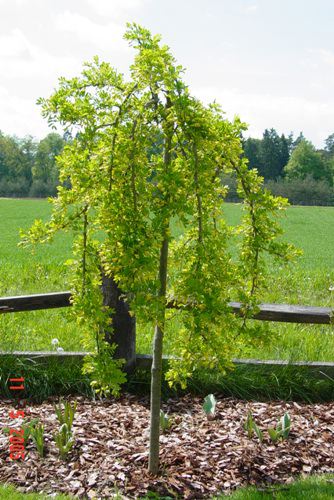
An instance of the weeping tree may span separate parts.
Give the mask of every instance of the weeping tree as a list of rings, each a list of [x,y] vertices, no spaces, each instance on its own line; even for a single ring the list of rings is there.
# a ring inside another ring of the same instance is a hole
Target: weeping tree
[[[255,312],[266,278],[266,253],[281,261],[288,261],[294,254],[293,247],[278,240],[281,230],[276,217],[286,203],[263,189],[263,180],[255,170],[249,170],[246,159],[242,157],[241,134],[246,127],[238,118],[228,122],[218,104],[205,105],[192,95],[183,79],[183,68],[177,64],[168,47],[160,43],[160,38],[136,24],[129,24],[125,37],[136,51],[128,80],[113,67],[97,58],[85,65],[81,75],[71,79],[60,78],[58,87],[48,99],[39,99],[43,114],[52,126],[60,124],[73,137],[58,158],[60,186],[54,199],[51,219],[45,224],[37,220],[25,238],[25,242],[48,241],[60,229],[74,231],[73,259],[68,263],[73,269],[73,309],[84,330],[83,345],[97,352],[85,359],[84,370],[92,375],[95,391],[117,394],[124,379],[121,356],[115,356],[116,346],[114,335],[119,314],[107,298],[108,283],[127,306],[126,312],[143,324],[151,325],[153,336],[152,354],[149,470],[156,475],[159,467],[159,419],[161,396],[163,339],[168,334],[175,355],[165,376],[171,385],[180,383],[183,388],[196,369],[203,368],[224,372],[240,347],[265,341],[267,334],[263,327],[253,327],[247,320]],[[223,201],[229,188],[221,183],[222,173],[236,175],[239,195],[243,200],[243,219],[237,227],[230,227],[224,219]],[[236,318],[228,304],[233,299],[242,302],[243,319]],[[177,315],[180,328],[169,328],[171,317]],[[176,238],[175,225],[182,227],[182,235]]]

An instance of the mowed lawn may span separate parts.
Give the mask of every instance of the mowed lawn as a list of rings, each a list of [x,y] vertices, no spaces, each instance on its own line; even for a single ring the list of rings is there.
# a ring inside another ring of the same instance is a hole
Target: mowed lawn
[[[334,207],[289,207],[282,219],[285,240],[293,243],[304,252],[297,262],[288,267],[272,269],[267,291],[263,293],[262,300],[268,302],[330,306],[334,307]],[[19,229],[27,229],[37,217],[46,221],[51,211],[50,204],[45,200],[32,200],[0,199],[1,234],[0,247],[0,296],[6,296],[67,290],[69,286],[64,263],[71,255],[71,234],[65,233],[57,236],[52,244],[37,246],[33,255],[28,249],[18,248],[17,244],[20,240]],[[62,347],[66,350],[81,350],[80,332],[71,315],[70,309],[52,310],[0,315],[0,350],[50,350],[52,338],[58,338]],[[312,326],[272,323],[271,328],[273,333],[266,348],[257,353],[256,349],[235,353],[239,356],[269,359],[312,360],[334,360],[334,326]],[[138,325],[138,352],[150,352],[151,331]],[[224,204],[223,208],[229,224],[238,224],[242,212],[240,204]],[[179,327],[176,320],[170,322],[169,328],[174,329]],[[168,336],[165,345],[168,353]]]

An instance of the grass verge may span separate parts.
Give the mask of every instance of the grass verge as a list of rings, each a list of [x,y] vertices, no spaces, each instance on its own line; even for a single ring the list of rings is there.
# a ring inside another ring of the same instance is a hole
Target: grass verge
[[[290,484],[266,487],[261,488],[260,486],[240,489],[228,497],[224,496],[216,497],[217,499],[222,500],[227,498],[233,500],[248,500],[267,499],[272,498],[276,500],[286,499],[295,500],[303,499],[326,500],[331,500],[334,496],[334,482],[333,475],[324,475],[322,476],[313,476],[302,478]]]
[[[25,381],[25,386],[24,393],[20,394],[21,398],[40,403],[45,400],[50,396],[63,396],[77,394],[92,397],[93,393],[89,383],[89,378],[81,373],[82,363],[74,359],[65,359],[61,361],[58,359],[48,359],[44,361],[33,359],[23,359],[9,355],[1,358],[0,375],[0,391],[4,398],[12,399],[13,395],[8,386],[8,379],[11,377],[24,377]]]
[[[50,499],[50,496],[44,495],[37,493],[33,493],[25,494],[20,492],[15,488],[11,485],[6,484],[4,485],[0,485],[0,500],[22,500],[20,499],[29,500],[45,500]],[[57,496],[51,497],[57,500],[71,500],[75,498],[67,495],[55,495]]]

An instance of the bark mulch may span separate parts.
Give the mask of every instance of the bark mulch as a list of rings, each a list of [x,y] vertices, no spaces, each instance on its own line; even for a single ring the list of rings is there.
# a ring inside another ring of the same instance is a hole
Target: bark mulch
[[[119,400],[93,401],[78,396],[78,406],[73,426],[76,443],[66,462],[60,459],[52,436],[59,426],[52,406],[58,399],[49,399],[41,405],[27,405],[26,415],[39,418],[45,427],[46,449],[45,458],[40,458],[33,443],[27,445],[25,461],[10,461],[9,456],[9,437],[0,431],[0,483],[10,482],[24,492],[67,493],[83,498],[111,498],[117,489],[126,498],[138,498],[150,491],[174,498],[196,499],[209,498],[215,494],[229,492],[237,487],[249,484],[266,485],[288,482],[297,474],[334,471],[334,403],[324,404],[307,404],[276,402],[267,403],[247,402],[217,397],[216,418],[208,421],[202,409],[203,400],[196,397],[188,396],[177,399],[169,399],[163,406],[172,419],[172,426],[161,438],[161,475],[156,478],[147,473],[149,404],[148,399],[131,395],[124,395]],[[291,433],[288,440],[273,444],[266,433],[262,445],[256,437],[248,439],[243,426],[248,410],[252,411],[255,420],[262,430],[275,425],[277,420],[288,410],[292,421]],[[8,413],[13,407],[13,401],[1,400],[0,405],[1,428],[12,425]],[[16,420],[16,427],[20,427],[20,420]]]

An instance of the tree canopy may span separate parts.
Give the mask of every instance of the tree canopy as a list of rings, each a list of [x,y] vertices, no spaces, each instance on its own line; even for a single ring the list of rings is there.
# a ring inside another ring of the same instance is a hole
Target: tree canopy
[[[31,136],[20,138],[5,135],[0,132],[0,195],[22,197],[31,196],[44,197],[56,194],[56,187],[58,183],[58,173],[56,163],[56,157],[62,150],[65,141],[58,133],[49,133],[42,141],[37,141]]]
[[[264,131],[262,139],[247,138],[244,142],[244,155],[248,158],[250,168],[257,168],[258,172],[266,179],[273,179],[275,180],[282,176],[284,168],[289,160],[293,140],[290,134],[287,138],[283,133],[280,137],[276,130],[272,128]]]
[[[301,140],[292,152],[291,157],[285,168],[285,172],[288,179],[292,179],[297,178],[304,179],[309,176],[315,180],[326,180],[331,186],[333,183],[333,172],[332,165],[318,152],[316,150],[312,143],[306,140]]]
[[[325,141],[325,151],[332,157],[334,157],[334,133],[328,136]]]

